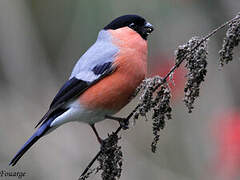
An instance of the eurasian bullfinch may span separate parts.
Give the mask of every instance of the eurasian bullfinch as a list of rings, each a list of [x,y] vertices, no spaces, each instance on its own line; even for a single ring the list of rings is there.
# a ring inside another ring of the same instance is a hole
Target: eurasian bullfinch
[[[99,140],[100,139],[94,126],[95,123],[104,120],[106,116],[110,116],[116,113],[128,103],[135,90],[145,77],[147,72],[147,56],[148,52],[147,43],[147,37],[153,30],[153,26],[143,18],[137,15],[125,15],[117,18],[110,23],[101,30],[95,43],[83,54],[74,67],[69,79],[62,87],[54,98],[47,112],[35,127],[40,126],[37,130],[17,153],[10,163],[13,167],[27,150],[39,139],[63,124],[72,121],[76,121],[88,123],[93,129]]]

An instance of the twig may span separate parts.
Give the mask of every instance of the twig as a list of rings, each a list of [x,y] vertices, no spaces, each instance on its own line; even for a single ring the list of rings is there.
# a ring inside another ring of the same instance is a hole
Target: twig
[[[79,178],[79,180],[80,180],[80,178],[84,176],[88,171],[96,160],[99,156],[101,153],[101,151],[99,151],[88,165]]]

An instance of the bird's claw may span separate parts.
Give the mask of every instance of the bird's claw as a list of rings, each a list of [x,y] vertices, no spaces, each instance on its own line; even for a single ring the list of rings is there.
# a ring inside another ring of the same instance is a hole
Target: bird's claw
[[[122,129],[125,130],[129,128],[129,119],[126,118],[116,117],[106,115],[105,117],[108,119],[110,119],[118,121]]]

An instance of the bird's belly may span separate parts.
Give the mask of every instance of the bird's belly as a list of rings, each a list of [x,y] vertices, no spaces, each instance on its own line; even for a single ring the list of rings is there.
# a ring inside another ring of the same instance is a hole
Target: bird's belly
[[[83,107],[79,104],[80,103],[76,101],[69,105],[69,109],[65,112],[59,116],[55,119],[53,121],[50,126],[52,127],[52,130],[58,127],[63,124],[74,121],[82,122],[90,124],[93,124],[100,121],[104,120],[106,114],[110,115],[114,112],[110,111],[100,110],[94,109],[96,110],[87,109]]]
[[[79,100],[81,105],[82,105],[88,109],[94,109],[111,110],[115,112],[119,111],[122,108],[129,102],[132,95],[137,87],[141,82],[144,79],[145,75],[141,73],[140,74],[138,73],[134,75],[128,74],[124,74],[120,72],[114,72],[113,74],[103,79],[84,92],[80,97]]]

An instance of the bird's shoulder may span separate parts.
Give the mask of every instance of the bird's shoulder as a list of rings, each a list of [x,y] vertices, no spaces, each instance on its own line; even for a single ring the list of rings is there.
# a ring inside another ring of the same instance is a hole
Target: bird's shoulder
[[[108,31],[102,30],[101,30],[96,41],[80,58],[75,65],[71,74],[70,78],[74,77],[75,76],[80,73],[90,71],[90,72],[96,67],[98,67],[107,63],[110,63],[114,61],[119,51],[119,48],[112,42],[112,38],[110,33]]]

